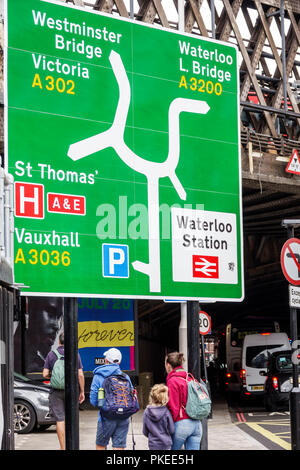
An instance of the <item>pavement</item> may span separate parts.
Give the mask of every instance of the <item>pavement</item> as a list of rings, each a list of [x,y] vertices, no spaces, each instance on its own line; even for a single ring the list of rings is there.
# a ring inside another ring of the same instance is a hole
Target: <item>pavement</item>
[[[213,401],[212,412],[212,419],[208,419],[208,450],[266,450],[268,449],[241,429],[238,423],[233,423],[230,416],[227,403],[223,400]],[[20,434],[15,434],[15,450],[57,450],[59,449],[55,426],[52,426],[45,431],[22,435]],[[98,410],[83,409],[79,412],[80,428],[80,450],[94,450],[98,414]],[[147,438],[142,433],[143,410],[135,414],[132,421],[134,437],[136,445],[135,450],[148,450]],[[127,450],[133,450],[132,439],[132,428],[130,424],[127,440]],[[111,449],[110,445],[107,450]]]

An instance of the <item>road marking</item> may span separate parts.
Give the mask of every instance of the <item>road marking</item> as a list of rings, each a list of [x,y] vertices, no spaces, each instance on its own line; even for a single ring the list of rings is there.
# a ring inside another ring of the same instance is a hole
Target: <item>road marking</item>
[[[274,422],[270,420],[266,420],[264,421],[259,421],[260,424],[276,426],[287,426],[285,425],[289,424],[289,420],[287,421],[282,420],[282,422]]]
[[[252,429],[260,434],[261,434],[268,439],[286,450],[291,450],[291,444],[290,444],[282,439],[271,432],[263,428],[260,424],[256,423],[247,422],[247,425]]]

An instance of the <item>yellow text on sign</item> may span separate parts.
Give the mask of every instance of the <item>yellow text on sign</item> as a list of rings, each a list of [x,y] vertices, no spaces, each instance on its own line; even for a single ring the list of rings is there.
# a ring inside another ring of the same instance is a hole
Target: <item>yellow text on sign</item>
[[[111,347],[130,346],[134,346],[134,321],[129,321],[117,322],[103,323],[99,321],[86,321],[78,323],[78,348],[97,347]]]

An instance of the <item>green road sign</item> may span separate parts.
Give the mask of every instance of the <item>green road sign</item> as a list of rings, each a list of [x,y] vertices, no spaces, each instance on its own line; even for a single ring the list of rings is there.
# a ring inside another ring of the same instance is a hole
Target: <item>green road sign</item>
[[[231,45],[111,16],[61,3],[36,0],[6,0],[6,152],[9,172],[15,177],[15,281],[23,285],[22,292],[27,295],[46,295],[148,298],[243,300],[243,264],[241,210],[241,180],[239,146],[239,114],[237,49]]]

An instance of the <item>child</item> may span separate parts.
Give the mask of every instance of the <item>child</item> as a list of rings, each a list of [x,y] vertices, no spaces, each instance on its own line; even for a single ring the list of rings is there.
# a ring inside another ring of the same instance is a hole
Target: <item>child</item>
[[[168,393],[168,387],[163,384],[157,384],[152,387],[149,397],[149,404],[145,410],[143,417],[143,433],[148,439],[149,450],[170,450],[172,445],[172,438],[171,436],[174,432],[174,423],[170,412],[166,406],[169,400]]]

